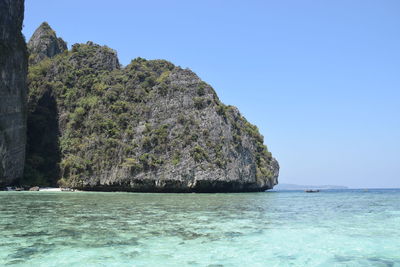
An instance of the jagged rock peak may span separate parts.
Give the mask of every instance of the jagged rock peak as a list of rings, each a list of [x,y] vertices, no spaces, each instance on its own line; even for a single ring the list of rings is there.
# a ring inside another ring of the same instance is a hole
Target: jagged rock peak
[[[92,42],[93,41],[89,41],[85,44],[76,44],[72,45],[70,61],[75,67],[79,68],[83,66],[92,68],[97,71],[104,70],[111,71],[120,68],[120,64],[118,59],[117,52],[107,46],[101,46]]]
[[[28,50],[30,54],[29,60],[32,65],[46,58],[50,58],[67,50],[67,46],[66,42],[62,39],[57,37],[56,33],[50,26],[47,22],[43,22],[36,30],[32,36],[28,43]]]

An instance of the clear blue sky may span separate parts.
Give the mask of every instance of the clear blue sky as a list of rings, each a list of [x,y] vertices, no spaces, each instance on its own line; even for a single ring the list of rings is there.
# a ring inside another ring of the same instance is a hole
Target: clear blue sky
[[[23,31],[28,39],[41,21],[47,21],[69,45],[90,40],[117,50],[121,63],[125,65],[138,56],[150,59],[167,59],[178,65],[192,69],[205,81],[213,86],[224,103],[237,106],[249,121],[259,126],[267,145],[281,165],[280,182],[303,184],[333,184],[354,187],[400,187],[400,0],[335,0],[317,1],[303,0],[245,1],[225,0],[178,1],[90,0],[26,0],[25,22]]]

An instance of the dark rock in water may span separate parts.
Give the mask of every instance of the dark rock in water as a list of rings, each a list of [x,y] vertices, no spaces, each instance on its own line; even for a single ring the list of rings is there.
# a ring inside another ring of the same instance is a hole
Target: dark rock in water
[[[47,58],[51,58],[58,54],[59,54],[67,50],[67,45],[62,39],[57,37],[55,32],[50,27],[47,22],[43,22],[40,26],[34,33],[28,43],[29,59],[29,64],[35,64],[42,60]]]
[[[67,188],[61,188],[61,191],[66,192],[73,192],[74,190],[75,189]]]
[[[28,190],[31,191],[39,191],[40,188],[37,186],[33,186],[35,187],[32,187]]]
[[[272,188],[277,182],[279,165],[263,143],[263,138],[258,129],[244,118],[236,107],[223,105],[212,87],[204,82],[192,71],[178,67],[164,60],[147,60],[140,58],[133,60],[128,66],[121,68],[115,51],[105,46],[89,43],[73,45],[71,50],[50,59],[41,61],[30,66],[29,76],[28,129],[27,179],[36,185],[58,182],[59,186],[87,190],[157,192],[232,192],[261,191]]]
[[[26,100],[27,88],[26,84],[27,66],[27,57],[25,41],[21,31],[24,12],[24,0],[0,0],[0,10],[1,14],[0,19],[0,187],[15,183],[23,174],[25,154],[26,134]]]

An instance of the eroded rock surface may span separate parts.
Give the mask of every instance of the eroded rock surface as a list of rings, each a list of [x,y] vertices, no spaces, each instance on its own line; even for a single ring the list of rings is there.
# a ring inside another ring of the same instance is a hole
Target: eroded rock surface
[[[0,9],[1,13],[0,20],[0,186],[3,186],[15,183],[22,176],[24,167],[26,135],[26,98],[27,88],[26,84],[27,66],[27,55],[25,42],[21,30],[24,13],[24,0],[0,0]]]
[[[60,38],[58,38],[56,34],[52,29],[47,22],[43,22],[39,27],[34,33],[30,39],[27,46],[30,55],[29,58],[29,64],[35,64],[42,60],[47,58],[51,58],[58,54],[59,54],[67,50],[67,44]]]

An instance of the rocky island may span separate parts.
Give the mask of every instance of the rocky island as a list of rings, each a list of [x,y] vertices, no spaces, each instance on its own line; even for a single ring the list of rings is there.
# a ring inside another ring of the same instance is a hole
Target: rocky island
[[[69,51],[66,44],[46,22],[35,31],[28,44],[29,60],[27,114],[27,139],[25,171],[22,179],[17,180],[21,184],[31,186],[60,186],[83,190],[153,192],[237,192],[262,191],[273,188],[277,183],[279,165],[267,149],[257,127],[249,123],[240,113],[236,107],[223,105],[213,88],[188,69],[184,69],[164,60],[146,60],[138,57],[125,67],[120,66],[116,51],[112,49],[89,42],[85,44],[75,44]],[[17,141],[25,141],[24,136],[19,139],[2,141],[0,152],[4,153],[4,145],[9,146]],[[11,165],[3,162],[3,172]],[[24,80],[22,74],[19,88],[23,88]],[[22,104],[24,90],[20,90]],[[27,58],[21,57],[20,62],[25,62]],[[11,124],[15,125],[16,119]]]

